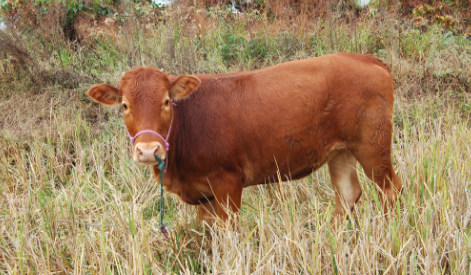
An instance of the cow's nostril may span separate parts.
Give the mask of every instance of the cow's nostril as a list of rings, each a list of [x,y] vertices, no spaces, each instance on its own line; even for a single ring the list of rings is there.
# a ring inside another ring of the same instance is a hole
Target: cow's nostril
[[[136,147],[137,153],[137,157],[139,161],[142,161],[141,157],[142,158],[144,154],[144,153],[142,149],[138,146]]]
[[[162,147],[160,146],[156,146],[154,152],[154,156],[159,156],[159,160],[161,157],[161,155],[162,151],[161,153]]]

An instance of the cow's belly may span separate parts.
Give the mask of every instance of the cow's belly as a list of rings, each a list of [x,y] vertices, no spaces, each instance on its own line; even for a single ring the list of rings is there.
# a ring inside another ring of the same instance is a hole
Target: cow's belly
[[[310,150],[310,148],[305,148],[302,150],[291,152],[285,158],[279,157],[276,162],[254,163],[247,166],[252,168],[248,172],[246,168],[246,173],[253,177],[247,177],[245,184],[246,187],[260,184],[279,182],[281,176],[281,181],[292,180],[297,180],[306,177],[320,168],[338,151],[345,148],[342,144],[336,144],[320,150]]]

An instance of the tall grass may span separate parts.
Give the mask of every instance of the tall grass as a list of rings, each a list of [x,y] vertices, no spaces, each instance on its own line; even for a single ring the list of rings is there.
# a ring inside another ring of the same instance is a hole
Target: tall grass
[[[0,44],[1,59],[0,132],[0,274],[42,274],[63,273],[86,274],[468,274],[471,270],[471,122],[470,79],[471,47],[468,39],[435,25],[423,30],[416,29],[410,21],[382,11],[370,11],[357,16],[339,13],[300,24],[299,18],[274,20],[254,12],[241,15],[228,14],[224,9],[202,10],[196,7],[178,7],[163,12],[158,22],[147,22],[140,13],[127,17],[110,33],[98,32],[79,43],[61,40],[56,48],[35,31],[2,33],[1,39],[16,43]],[[174,74],[193,73],[215,73],[260,68],[286,61],[318,56],[339,51],[372,53],[391,65],[396,87],[393,151],[394,166],[404,185],[401,201],[388,220],[384,218],[375,185],[358,169],[363,195],[354,213],[341,230],[332,230],[331,223],[334,206],[334,195],[327,169],[323,168],[302,180],[244,189],[239,229],[231,230],[206,229],[198,222],[196,209],[167,194],[166,219],[170,224],[170,241],[158,232],[159,192],[150,168],[134,164],[119,110],[101,107],[89,101],[83,94],[90,85],[101,81],[116,84],[123,72],[139,65],[156,66]],[[22,55],[32,63],[17,64]],[[18,55],[15,46],[24,51]]]

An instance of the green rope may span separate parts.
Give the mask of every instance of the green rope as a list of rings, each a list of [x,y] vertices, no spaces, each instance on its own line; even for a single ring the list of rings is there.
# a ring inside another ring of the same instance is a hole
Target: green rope
[[[163,189],[164,183],[164,173],[165,161],[160,158],[160,156],[156,155],[155,156],[155,157],[158,163],[158,166],[157,166],[160,171],[161,194],[160,207],[160,230],[165,236],[168,240],[167,232],[168,233],[166,229],[165,228],[168,224],[164,222],[164,207],[165,203],[164,192],[164,187]]]

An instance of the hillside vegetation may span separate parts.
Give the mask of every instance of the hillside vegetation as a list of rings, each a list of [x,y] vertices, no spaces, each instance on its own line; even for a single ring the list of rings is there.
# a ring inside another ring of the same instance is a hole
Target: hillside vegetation
[[[469,274],[471,270],[471,32],[469,25],[470,1],[376,1],[367,7],[359,7],[352,1],[254,1],[249,5],[237,2],[238,14],[218,1],[181,1],[166,9],[142,1],[0,1],[0,6],[8,29],[0,32],[0,209],[0,274],[361,274]],[[288,61],[320,56],[337,52],[370,53],[390,65],[396,89],[393,146],[393,164],[404,185],[401,201],[388,219],[384,218],[375,185],[358,169],[363,195],[356,210],[340,231],[330,229],[335,197],[326,167],[301,180],[248,188],[244,192],[239,228],[235,230],[206,229],[197,221],[197,209],[166,193],[166,220],[170,225],[170,241],[159,232],[159,190],[150,168],[138,165],[131,160],[131,149],[119,108],[103,108],[85,96],[87,89],[98,83],[117,84],[123,73],[141,65],[155,66],[173,74],[221,73],[262,68]]]

